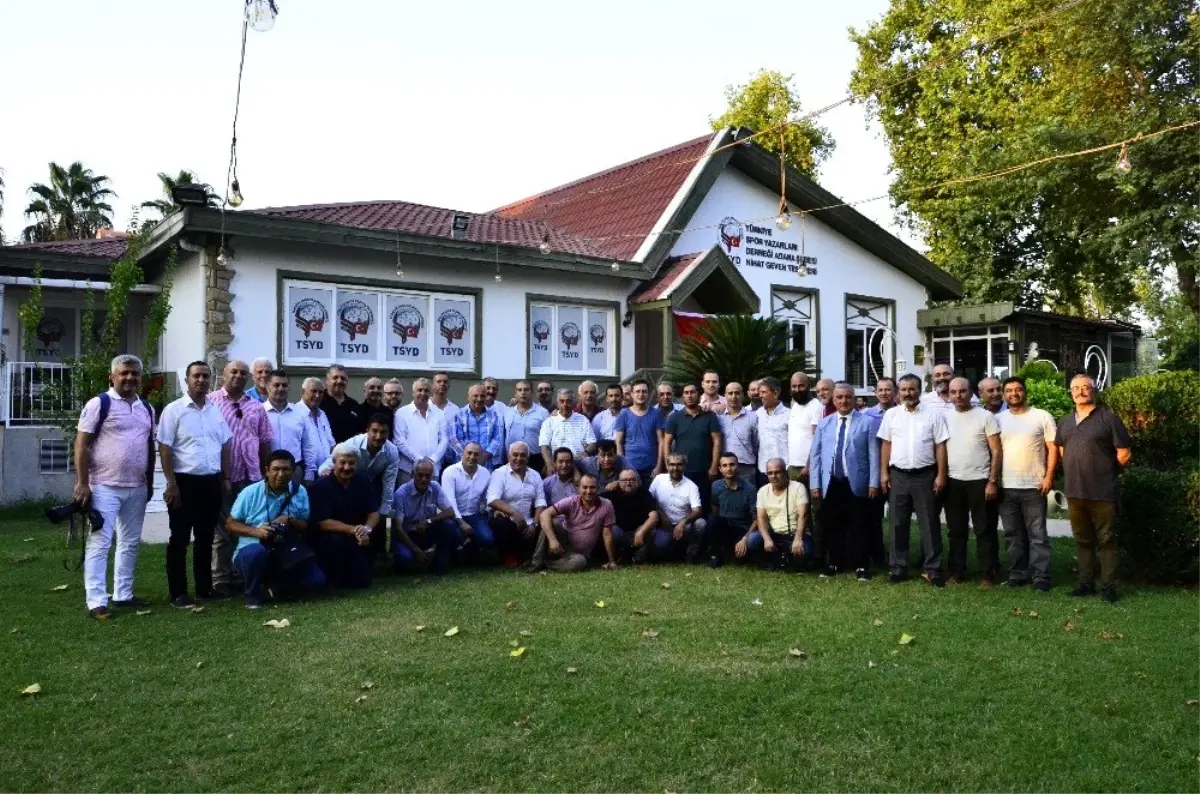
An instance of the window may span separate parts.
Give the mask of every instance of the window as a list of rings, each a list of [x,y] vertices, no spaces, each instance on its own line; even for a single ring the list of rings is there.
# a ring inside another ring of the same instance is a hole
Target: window
[[[70,457],[68,442],[64,439],[39,439],[39,470],[41,474],[65,474],[73,471],[73,464]]]
[[[812,291],[782,290],[773,289],[771,293],[772,317],[787,323],[788,329],[789,349],[793,351],[803,350],[809,352],[815,365],[817,350],[816,342],[817,302],[817,293]]]
[[[527,332],[529,369],[532,374],[574,373],[615,376],[616,372],[615,339],[615,309],[610,307],[553,303],[539,299],[529,302]]]
[[[959,375],[968,378],[974,390],[980,380],[986,377],[1006,378],[1009,373],[1009,339],[1007,326],[999,325],[990,327],[980,326],[961,327],[950,329],[941,329],[934,332],[934,365],[948,365]]]
[[[285,365],[326,365],[336,362],[355,367],[424,370],[433,368],[468,372],[476,370],[476,296],[469,294],[347,286],[316,282],[285,280],[284,285],[284,349],[282,358]]]
[[[891,304],[868,299],[848,298],[846,303],[845,322],[846,346],[845,379],[857,389],[871,390],[878,379],[884,376],[894,376],[894,350],[895,334],[892,328],[892,315]]]

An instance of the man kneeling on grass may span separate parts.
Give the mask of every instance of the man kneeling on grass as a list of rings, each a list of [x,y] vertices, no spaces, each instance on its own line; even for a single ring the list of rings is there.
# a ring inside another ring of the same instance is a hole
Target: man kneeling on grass
[[[590,555],[597,545],[597,540],[602,537],[608,560],[604,567],[611,570],[617,567],[613,537],[614,513],[611,502],[599,498],[597,478],[586,474],[579,482],[579,494],[555,502],[540,513],[541,534],[528,569],[532,572],[544,568],[564,572],[582,571],[587,567]],[[564,518],[560,529],[554,519],[560,515]],[[553,559],[546,561],[547,551]]]
[[[411,481],[404,484],[395,490],[392,513],[392,553],[395,572],[400,573],[409,570],[413,563],[424,564],[428,557],[426,549],[434,548],[433,572],[442,575],[448,567],[453,553],[461,541],[462,533],[455,520],[454,506],[438,483],[433,482],[434,466],[432,460],[425,458],[416,464]]]
[[[239,539],[232,560],[245,582],[245,605],[251,609],[261,609],[266,601],[268,584],[275,595],[289,595],[300,591],[321,588],[325,583],[325,576],[307,545],[297,540],[308,527],[310,508],[307,490],[292,480],[295,464],[292,454],[284,449],[270,453],[265,479],[248,486],[238,496],[226,521],[226,529]]]
[[[359,451],[353,442],[343,442],[335,447],[332,457],[333,473],[321,477],[309,488],[313,507],[309,540],[331,585],[339,588],[360,589],[370,587],[372,580],[370,549],[372,533],[381,531],[380,504],[378,494],[372,481],[358,470]]]

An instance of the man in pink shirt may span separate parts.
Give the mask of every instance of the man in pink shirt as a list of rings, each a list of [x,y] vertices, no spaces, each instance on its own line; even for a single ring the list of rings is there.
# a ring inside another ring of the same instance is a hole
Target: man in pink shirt
[[[527,569],[533,572],[545,568],[562,572],[583,571],[587,566],[590,557],[601,537],[609,560],[604,567],[611,570],[617,567],[612,528],[615,522],[614,510],[609,500],[599,498],[597,478],[585,474],[579,481],[579,494],[562,499],[541,512],[539,519],[541,533],[532,559]],[[555,518],[560,515],[564,518],[561,527],[555,523]],[[547,552],[553,559],[546,562]]]
[[[143,365],[135,355],[121,355],[112,360],[110,379],[112,386],[104,395],[91,398],[85,405],[78,424],[74,451],[76,476],[73,498],[80,505],[91,505],[103,518],[103,527],[88,534],[84,564],[86,598],[89,617],[99,620],[110,618],[107,572],[108,555],[115,532],[117,548],[114,570],[113,606],[142,607],[148,603],[133,594],[133,580],[147,502],[153,486],[154,454],[154,413],[148,402],[138,396]]]
[[[223,369],[223,388],[212,394],[210,400],[220,411],[232,434],[230,445],[230,504],[224,506],[225,515],[241,490],[262,479],[267,459],[272,449],[272,427],[262,404],[246,393],[245,389],[249,376],[249,369],[244,361],[232,360]],[[233,579],[232,557],[236,541],[231,539],[223,521],[217,524],[213,539],[212,571],[214,589],[219,596],[227,596]]]

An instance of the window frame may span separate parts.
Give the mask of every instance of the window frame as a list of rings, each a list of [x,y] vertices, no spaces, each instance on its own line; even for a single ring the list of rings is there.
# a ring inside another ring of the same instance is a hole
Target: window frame
[[[851,319],[849,315],[852,304],[875,304],[875,308],[883,308],[886,312],[887,321],[880,327],[886,329],[883,339],[883,370],[878,377],[898,378],[896,363],[899,342],[896,327],[896,301],[876,296],[845,293],[843,307],[842,335],[844,347],[843,364],[843,378],[854,387],[856,395],[868,395],[874,393],[874,384],[866,384],[854,383],[849,374],[849,357],[848,332],[861,329],[863,336],[863,349],[864,353],[862,365],[864,379],[870,380],[869,349],[871,341],[868,328],[855,328],[848,325]]]
[[[525,370],[527,377],[532,378],[545,376],[616,379],[620,377],[621,357],[621,345],[620,304],[615,301],[584,299],[565,299],[561,296],[526,293],[524,333]],[[607,368],[603,370],[591,370],[584,368],[577,370],[565,370],[554,368],[533,368],[532,332],[532,310],[536,307],[553,307],[556,327],[559,310],[563,308],[608,312],[608,325],[611,341],[608,350]]]
[[[806,338],[809,345],[808,350],[815,370],[819,372],[821,368],[820,290],[816,288],[797,287],[791,284],[774,284],[769,285],[770,295],[770,317],[785,322],[788,327],[789,351],[793,323],[807,325]],[[789,295],[809,300],[811,308],[810,316],[806,318],[800,310],[789,310],[783,303],[788,300]],[[794,312],[798,317],[782,312]]]

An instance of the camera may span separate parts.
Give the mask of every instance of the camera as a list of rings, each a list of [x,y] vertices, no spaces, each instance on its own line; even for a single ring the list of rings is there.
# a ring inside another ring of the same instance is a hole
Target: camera
[[[99,512],[88,505],[82,505],[75,502],[49,508],[45,512],[45,517],[53,524],[59,524],[75,515],[83,515],[87,517],[91,533],[100,530],[104,524],[103,518]]]
[[[293,531],[289,524],[285,521],[271,522],[268,526],[269,536],[264,541],[266,545],[276,545],[286,540]]]

